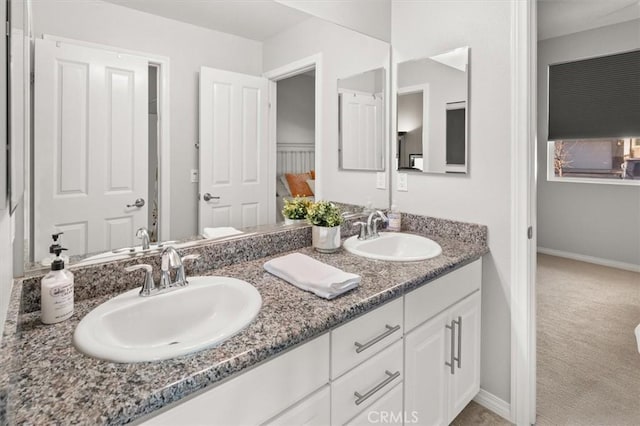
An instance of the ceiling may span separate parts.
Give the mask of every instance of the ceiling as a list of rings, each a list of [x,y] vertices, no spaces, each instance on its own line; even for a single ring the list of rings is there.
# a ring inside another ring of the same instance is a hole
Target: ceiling
[[[232,34],[257,41],[263,41],[304,20],[311,18],[308,14],[283,5],[271,0],[210,0],[206,1],[200,0],[104,0],[111,3],[210,29]]]
[[[538,0],[538,39],[542,40],[605,26],[632,20],[640,18],[640,0]]]

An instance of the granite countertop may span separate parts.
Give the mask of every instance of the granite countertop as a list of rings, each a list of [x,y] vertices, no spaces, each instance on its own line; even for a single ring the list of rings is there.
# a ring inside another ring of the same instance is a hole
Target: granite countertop
[[[285,253],[222,267],[203,274],[235,277],[246,281],[255,286],[262,296],[263,305],[256,319],[244,330],[217,347],[166,361],[130,364],[119,364],[93,359],[78,352],[72,345],[72,334],[80,319],[91,310],[114,295],[103,295],[76,302],[74,315],[70,320],[50,326],[41,325],[38,312],[18,313],[22,289],[20,283],[14,286],[7,325],[0,353],[4,357],[0,371],[0,389],[9,389],[5,394],[0,391],[0,403],[6,399],[6,421],[11,424],[35,423],[96,424],[124,424],[265,360],[383,304],[443,274],[477,259],[488,252],[486,241],[462,242],[456,239],[430,236],[443,247],[443,254],[427,261],[404,263],[381,262],[355,256],[342,250],[334,254],[321,254],[308,247],[296,250],[331,265],[362,276],[360,287],[331,301],[324,300],[301,290],[265,272],[262,266],[265,261]]]

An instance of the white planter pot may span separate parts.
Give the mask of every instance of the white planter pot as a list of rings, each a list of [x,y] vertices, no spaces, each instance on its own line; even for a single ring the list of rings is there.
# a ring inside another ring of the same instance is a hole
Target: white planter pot
[[[313,225],[312,228],[312,246],[318,251],[324,253],[331,253],[337,251],[340,247],[341,243],[340,234],[340,226],[330,227],[324,227]]]
[[[285,217],[284,220],[284,224],[287,225],[297,224],[302,223],[306,223],[306,219],[290,219]]]

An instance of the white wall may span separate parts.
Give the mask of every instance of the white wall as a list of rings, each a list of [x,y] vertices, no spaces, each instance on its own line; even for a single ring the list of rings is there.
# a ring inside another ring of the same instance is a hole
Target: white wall
[[[197,184],[190,182],[190,169],[198,167],[198,155],[195,146],[198,140],[198,82],[200,66],[206,66],[260,76],[262,68],[261,44],[258,42],[156,16],[97,0],[89,2],[47,1],[32,1],[34,34],[37,38],[43,33],[140,51],[170,58],[170,81],[171,180],[171,239],[180,239],[197,234]]]
[[[389,45],[381,41],[315,18],[311,18],[264,42],[263,49],[264,64],[263,69],[267,72],[318,53],[322,54],[322,73],[316,71],[316,79],[321,79],[323,87],[322,94],[322,141],[316,141],[316,155],[320,155],[322,164],[317,177],[322,183],[323,198],[341,202],[364,205],[369,199],[377,207],[388,207],[388,194],[386,190],[376,190],[376,172],[338,171],[338,106],[337,79],[346,77],[372,69],[388,66],[389,56]]]
[[[537,241],[540,247],[640,266],[640,187],[547,181],[547,163],[546,152],[548,128],[547,95],[547,69],[550,64],[631,50],[640,48],[640,19],[628,22],[541,41],[538,45],[538,199],[537,219],[538,223]]]
[[[387,42],[391,41],[391,0],[351,0],[347,1],[341,0],[275,0],[278,2],[305,12],[315,16],[355,30]]]
[[[483,263],[481,388],[509,403],[510,397],[510,310],[509,306],[510,282],[510,154],[511,132],[510,122],[511,28],[510,1],[434,0],[425,2],[392,1],[392,44],[394,48],[394,61],[401,62],[440,53],[457,47],[470,46],[470,107],[469,175],[461,176],[408,174],[408,192],[393,191],[392,196],[402,211],[488,225],[490,254],[484,257]]]
[[[277,82],[277,144],[304,144],[313,145],[315,141],[315,77],[305,74],[301,74]]]

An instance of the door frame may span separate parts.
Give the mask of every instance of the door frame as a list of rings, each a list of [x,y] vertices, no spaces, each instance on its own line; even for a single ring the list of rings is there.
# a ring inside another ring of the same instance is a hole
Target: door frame
[[[269,197],[269,221],[275,223],[276,211],[276,192],[275,187],[276,183],[277,139],[276,129],[277,119],[277,81],[285,79],[315,69],[315,117],[314,124],[315,170],[320,171],[319,175],[322,177],[323,154],[322,149],[323,105],[322,54],[318,53],[301,59],[263,73],[263,77],[268,78],[269,94],[269,158],[268,171],[269,177],[268,187],[269,193],[273,195]],[[316,200],[322,199],[322,179],[316,179],[314,195]]]
[[[510,420],[518,425],[530,425],[536,422],[536,297],[535,289],[536,251],[536,205],[537,169],[536,142],[537,120],[537,10],[535,1],[511,0],[511,168],[511,271],[510,275],[511,345],[511,371]]]
[[[158,241],[165,241],[170,240],[170,213],[171,201],[170,186],[171,178],[170,167],[171,149],[170,126],[170,61],[169,57],[97,43],[43,34],[42,39],[58,42],[121,53],[141,57],[148,61],[148,65],[158,66],[158,97],[159,101],[158,118],[159,123],[158,130],[159,173],[158,180],[159,191],[158,210],[158,220],[159,226]]]

